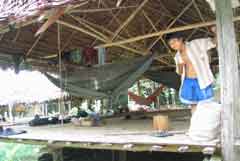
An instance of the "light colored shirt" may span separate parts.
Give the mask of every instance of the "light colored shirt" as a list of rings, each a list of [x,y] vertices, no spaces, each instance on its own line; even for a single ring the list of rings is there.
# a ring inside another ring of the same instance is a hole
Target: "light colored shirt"
[[[209,58],[207,52],[210,49],[215,47],[216,46],[212,41],[210,38],[202,38],[200,39],[196,39],[185,43],[186,47],[186,53],[194,68],[197,75],[197,78],[201,89],[203,89],[213,83],[214,79],[214,77],[210,68]],[[178,51],[174,59],[175,59],[176,64],[182,64],[183,62],[179,51]],[[184,79],[185,75],[185,72],[186,70],[184,66],[183,71],[182,79]],[[179,73],[179,70],[177,65],[176,70],[176,72]]]

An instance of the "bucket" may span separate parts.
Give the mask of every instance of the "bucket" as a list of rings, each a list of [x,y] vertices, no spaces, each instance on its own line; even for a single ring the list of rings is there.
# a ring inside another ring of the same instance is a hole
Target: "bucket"
[[[168,116],[164,115],[156,115],[158,116],[153,116],[153,129],[157,131],[168,131],[169,127],[169,121]]]

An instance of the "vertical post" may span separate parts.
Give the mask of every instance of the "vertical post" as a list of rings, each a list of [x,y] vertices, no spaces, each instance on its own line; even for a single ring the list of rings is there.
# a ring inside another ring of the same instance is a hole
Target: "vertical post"
[[[13,104],[11,103],[12,104],[8,104],[8,115],[11,122],[14,122],[13,109]]]
[[[101,47],[99,48],[98,49],[98,65],[104,65],[105,64],[106,56],[106,49]],[[104,107],[104,103],[103,99],[99,100],[101,101],[101,106]],[[100,110],[102,114],[103,112],[103,108],[100,107]]]
[[[119,161],[127,161],[127,151],[119,151]]]
[[[48,102],[45,102],[45,115],[48,116]]]
[[[137,82],[137,87],[138,95],[141,96],[141,83],[139,79]]]
[[[63,161],[63,149],[61,148],[57,149],[53,148],[55,149],[52,149],[53,161]]]
[[[105,63],[106,53],[106,49],[101,47],[99,48],[98,49],[98,64],[100,65],[104,65]]]
[[[235,145],[235,138],[238,138],[240,133],[239,124],[239,117],[240,111],[239,113],[240,108],[239,89],[239,80],[238,57],[238,48],[236,42],[233,20],[233,14],[230,0],[215,0],[216,7],[217,27],[218,47],[219,57],[219,61],[221,84],[221,100],[223,108],[222,122],[223,126],[222,131],[222,149],[223,157],[224,161],[235,161],[239,160],[240,155],[236,151],[237,149]]]

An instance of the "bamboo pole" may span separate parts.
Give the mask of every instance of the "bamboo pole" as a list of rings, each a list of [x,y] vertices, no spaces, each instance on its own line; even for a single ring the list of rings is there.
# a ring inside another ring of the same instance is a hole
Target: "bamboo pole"
[[[113,18],[112,19],[116,21],[118,24],[119,25],[123,24],[122,23],[117,17],[117,15],[115,15],[111,10],[110,13],[111,14]],[[104,7],[108,7],[104,1],[101,1],[101,3]],[[128,37],[132,37],[128,31],[129,30],[125,30],[126,33]],[[136,45],[134,45],[135,47],[141,50],[143,49],[141,49]],[[96,41],[95,40],[92,44],[93,47],[94,45]],[[111,38],[110,37],[109,42],[112,42]],[[111,36],[112,36],[115,34],[112,32]],[[118,35],[119,38],[121,38],[121,35]]]
[[[174,17],[176,18],[167,26],[166,30],[172,27],[179,18],[191,7],[194,1],[195,0],[193,0],[185,7],[184,8],[177,16],[178,17]],[[165,43],[165,42],[162,37],[164,35],[160,35],[149,47],[147,50],[147,52],[150,51],[153,47],[160,39]]]
[[[122,22],[124,23],[120,26],[119,27],[115,32],[112,38],[112,42],[124,28],[126,26],[132,21],[137,14],[145,5],[149,0],[144,0],[141,4],[128,18],[125,22]]]
[[[84,26],[88,29],[95,33],[96,34],[100,36],[104,39],[106,40],[109,38],[102,33],[98,31],[89,25],[81,21],[81,20],[74,16],[70,14],[68,15],[71,17],[76,21]]]
[[[172,28],[167,30],[163,30],[156,32],[144,35],[139,36],[132,38],[120,41],[109,43],[97,46],[98,47],[109,47],[118,45],[122,45],[127,43],[131,43],[137,41],[154,37],[170,33],[184,31],[193,29],[198,28],[214,25],[216,24],[216,21],[209,21],[207,22],[202,22],[188,25],[179,27]],[[238,17],[233,18],[233,22],[238,21],[240,20],[240,16],[236,16]]]
[[[117,2],[116,6],[118,7],[122,4],[123,0],[117,0]]]
[[[55,9],[53,13],[48,19],[38,30],[35,34],[35,36],[37,36],[42,33],[46,31],[54,22],[55,24],[55,21],[59,19],[64,13],[66,9],[67,8],[58,8],[56,9]]]
[[[202,22],[206,22],[206,20],[205,20],[203,15],[202,14],[202,13],[199,8],[197,3],[196,0],[194,0],[193,3],[193,5],[197,12],[199,16],[202,21]],[[206,30],[210,33],[208,28],[206,26]]]
[[[12,41],[12,42],[16,42],[21,32],[21,28],[19,28],[13,40]]]
[[[68,13],[90,13],[103,12],[107,12],[115,10],[126,9],[135,8],[138,6],[133,5],[135,6],[125,6],[110,8],[101,8],[91,9],[83,10],[79,9],[81,10],[75,10],[77,9],[69,11]]]
[[[57,24],[58,23],[65,26],[76,30],[86,34],[95,38],[101,41],[106,42],[107,42],[107,40],[95,34],[84,29],[79,27],[63,21],[59,20],[57,20]],[[143,51],[139,51],[131,48],[124,45],[116,45],[119,46],[134,53],[141,54],[145,53]]]
[[[152,48],[156,43],[157,42],[158,42],[160,38],[161,40],[166,48],[167,48],[168,52],[172,55],[174,54],[172,53],[170,48],[168,46],[164,39],[163,40],[162,36],[158,36],[160,37],[158,38],[148,47],[147,52],[151,50]],[[148,21],[155,31],[157,31],[157,29],[155,25],[153,23],[149,16],[144,12],[143,13],[145,17]]]
[[[58,20],[56,21],[57,23],[62,25],[76,30],[86,34],[95,38],[104,42],[106,41],[106,40],[99,36],[95,34],[84,29],[79,27],[63,21],[62,20]]]
[[[61,50],[61,54],[63,50],[64,51],[67,46],[71,41],[76,32],[75,29],[68,38],[67,40],[63,46]],[[47,59],[57,57],[58,54],[52,54],[54,55],[50,55],[42,57],[42,58]]]
[[[55,21],[59,24],[63,25],[67,27],[71,28],[84,33],[93,37],[101,41],[106,42],[108,41],[99,36],[95,34],[84,29],[79,27],[63,21],[59,20]],[[139,51],[126,46],[119,44],[121,45],[115,45],[121,47],[128,50],[141,55],[145,55],[147,53],[143,51]],[[164,61],[160,58],[157,58],[155,59],[167,65],[171,65],[170,64]]]
[[[81,24],[86,24],[89,26],[91,26],[87,24],[88,23],[97,28],[101,29],[105,32],[106,32],[111,35],[114,33],[110,31],[105,28],[102,28],[102,27],[87,21],[88,20],[82,20],[84,19],[77,18],[78,21],[81,21]],[[120,47],[127,50],[137,54],[144,55],[146,54],[146,51],[137,50],[130,47],[128,47],[124,45],[120,45],[119,47]],[[155,59],[163,63],[164,64],[170,65],[169,64],[169,63],[161,59],[164,57],[159,57]],[[107,39],[109,42],[110,40],[110,38],[109,38],[102,33],[101,33],[103,37]],[[121,35],[120,38],[122,38]],[[94,30],[96,30],[95,28]]]
[[[29,56],[30,55],[32,51],[38,43],[42,37],[43,36],[43,32],[42,34],[40,34],[31,47],[25,55],[25,56]]]

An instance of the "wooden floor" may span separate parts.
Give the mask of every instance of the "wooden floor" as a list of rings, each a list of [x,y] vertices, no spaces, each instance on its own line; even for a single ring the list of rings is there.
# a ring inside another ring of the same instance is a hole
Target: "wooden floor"
[[[197,142],[190,139],[185,133],[187,131],[189,124],[189,119],[179,118],[171,118],[171,127],[170,131],[174,131],[178,133],[172,136],[166,137],[159,137],[153,136],[154,132],[152,129],[152,119],[134,119],[128,120],[121,118],[116,118],[114,119],[107,119],[105,125],[98,127],[82,127],[76,126],[72,124],[58,125],[52,125],[35,127],[23,126],[18,126],[14,129],[22,129],[27,130],[27,134],[23,134],[6,137],[0,137],[1,141],[10,142],[28,143],[35,144],[41,144],[50,146],[61,147],[71,147],[93,149],[108,149],[117,150],[140,151],[161,151],[184,152],[197,152],[202,151],[206,148],[218,148],[217,142]]]

